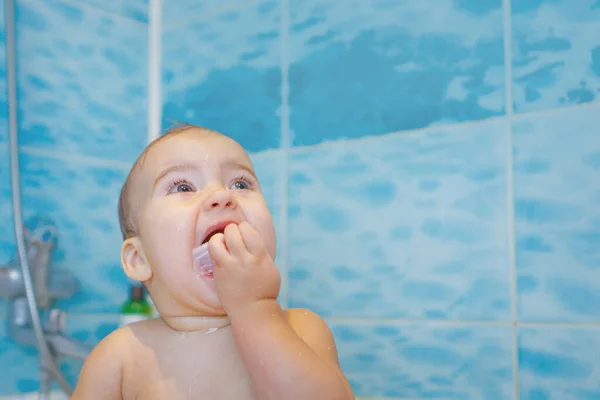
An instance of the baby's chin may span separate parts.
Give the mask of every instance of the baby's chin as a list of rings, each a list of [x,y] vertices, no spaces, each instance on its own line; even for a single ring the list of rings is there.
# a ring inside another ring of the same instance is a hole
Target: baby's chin
[[[207,273],[203,274],[195,274],[194,296],[197,302],[199,312],[209,312],[217,314],[224,312],[221,302],[219,298],[214,279],[212,273]]]

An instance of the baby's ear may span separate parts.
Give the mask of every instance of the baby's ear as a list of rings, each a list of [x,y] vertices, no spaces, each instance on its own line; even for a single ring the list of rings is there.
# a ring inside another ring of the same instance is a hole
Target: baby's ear
[[[124,271],[129,278],[136,281],[144,282],[148,280],[152,277],[152,271],[149,264],[146,259],[144,252],[143,246],[138,237],[134,237],[124,240],[121,251],[121,261]]]

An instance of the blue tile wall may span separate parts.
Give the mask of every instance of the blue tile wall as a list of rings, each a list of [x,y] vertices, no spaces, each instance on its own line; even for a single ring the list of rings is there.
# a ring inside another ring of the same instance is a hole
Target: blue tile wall
[[[280,120],[278,115],[281,102],[280,36],[281,10],[279,2],[274,0],[265,0],[258,2],[249,2],[243,7],[212,16],[208,19],[198,18],[165,29],[163,36],[163,127],[172,126],[175,120],[209,127],[223,132],[239,141],[250,152],[280,147]]]
[[[600,387],[598,383],[600,379],[600,347],[598,343],[600,332],[597,327],[592,328],[550,327],[541,327],[537,328],[521,328],[519,334],[519,364],[520,400],[540,400],[561,399],[592,400],[600,398]]]
[[[4,324],[0,324],[0,358],[2,366],[10,366],[10,368],[3,368],[3,375],[0,381],[0,394],[7,394],[38,391],[39,387],[38,359],[35,348],[18,345],[7,336]],[[118,316],[102,315],[82,316],[72,317],[67,320],[66,334],[91,346],[95,345],[118,326]],[[61,369],[71,383],[75,383],[81,367],[81,362],[66,359],[61,365]]]
[[[600,310],[596,305],[600,300],[600,204],[600,107],[592,108],[575,108],[523,119],[513,123],[513,137],[515,172],[515,221],[519,300],[519,319],[530,321],[600,322]]]
[[[7,145],[0,143],[0,219],[2,226],[0,230],[0,265],[4,265],[12,259],[14,246],[13,219],[13,214],[11,200],[11,185],[9,171],[9,151]]]
[[[7,172],[10,164],[9,154],[7,141],[8,139],[8,101],[7,86],[5,22],[5,7],[4,0],[0,0],[0,222],[2,226],[0,230],[0,266],[4,265],[10,261],[9,252],[13,245],[13,229],[12,220],[13,216],[10,201],[11,193],[9,176]],[[3,321],[5,312],[3,299],[0,299],[0,321]],[[2,358],[0,355],[0,365],[2,365]],[[2,334],[0,334],[0,340],[2,340]]]
[[[279,172],[284,168],[286,161],[286,157],[284,153],[278,152],[263,152],[265,153],[251,154],[251,160],[263,194],[272,215],[274,225],[277,238],[277,243],[275,263],[279,269],[281,275],[284,279],[287,275],[285,252],[284,230],[284,209],[282,187],[284,187],[284,176]],[[287,288],[283,286],[281,287],[279,299],[282,304],[287,303]]]
[[[372,324],[353,325],[334,323],[332,328],[338,347],[340,362],[357,396],[411,399],[456,399],[505,400],[513,398],[512,360],[510,327],[471,326],[439,327],[414,324],[406,325]]]
[[[117,225],[116,204],[118,191],[132,158],[137,155],[146,142],[146,69],[147,25],[110,12],[117,3],[103,3],[105,10],[72,1],[20,1],[16,3],[17,56],[20,144],[27,146],[21,154],[20,174],[25,218],[41,214],[51,217],[58,226],[59,239],[53,267],[69,269],[77,275],[83,288],[75,297],[59,302],[58,306],[67,312],[95,313],[84,319],[79,330],[90,330],[96,335],[88,337],[94,343],[113,329],[117,324],[97,326],[107,317],[98,312],[114,313],[125,299],[127,282],[119,267],[120,236]],[[4,1],[0,2],[0,164],[0,265],[6,264],[15,257],[8,149]],[[0,371],[0,395],[35,390],[39,387],[36,350],[14,344],[5,334],[6,301],[0,300]],[[81,365],[70,363],[63,368],[73,382],[76,378]]]
[[[513,73],[512,92],[516,112],[523,112],[594,101],[600,97],[600,3],[596,0],[554,0],[550,1],[532,0],[512,0],[512,58]]]
[[[6,73],[7,75],[6,64],[6,50],[5,27],[5,7],[4,0],[0,0],[0,143],[5,142],[8,137],[8,128],[7,124],[8,116],[8,109],[7,105],[8,99]]]
[[[15,256],[14,243],[14,235],[13,212],[11,200],[11,184],[9,172],[9,151],[8,146],[4,143],[0,143],[0,223],[2,227],[0,230],[0,268],[4,267],[12,261]],[[0,325],[3,325],[5,313],[5,300],[0,297]],[[0,354],[0,366],[4,360]],[[2,380],[0,377],[0,388],[2,384]],[[0,340],[2,340],[2,334],[0,334]],[[3,393],[0,389],[0,395]]]
[[[411,1],[364,1],[308,0],[290,2],[289,80],[290,90],[290,119],[294,145],[309,145],[326,141],[360,137],[423,127],[444,122],[476,120],[504,113],[503,15],[500,0],[415,2]]]
[[[34,348],[24,347],[16,344],[7,336],[5,324],[3,322],[0,326],[0,362],[3,372],[0,382],[0,395],[22,392],[28,392],[39,388],[39,378],[37,352]],[[3,318],[5,313],[0,313]],[[4,317],[1,321],[4,322]]]
[[[48,150],[77,153],[83,155],[130,162],[140,152],[147,140],[147,66],[147,25],[75,3],[59,0],[38,1],[32,0],[18,0],[16,12],[18,43],[18,77],[21,144]]]
[[[71,299],[61,301],[59,305],[67,311],[76,312],[116,312],[127,296],[127,281],[120,267],[120,234],[117,215],[117,202],[119,190],[127,172],[125,169],[119,169],[93,166],[56,159],[51,157],[21,154],[21,183],[25,218],[39,214],[47,216],[54,221],[58,229],[58,244],[53,260],[57,268],[66,268],[75,273],[81,284],[81,290]],[[15,253],[13,233],[8,231],[8,236],[5,257],[12,259]],[[8,180],[8,170],[3,165],[0,175],[3,181]],[[9,199],[4,199],[3,203],[10,207]]]
[[[149,0],[75,0],[78,2],[90,5],[106,11],[112,13],[141,22],[148,22],[148,14]]]
[[[204,0],[200,1],[196,0],[183,0],[171,1],[167,0],[162,2],[162,24],[165,28],[180,24],[182,20],[197,19],[206,15],[210,15],[222,11],[227,11],[247,2],[251,2],[256,0]]]
[[[290,157],[288,187],[290,306],[307,306],[326,316],[360,317],[489,320],[508,320],[510,316],[510,266],[507,180],[509,147],[507,142],[506,125],[502,120],[455,129],[436,129],[419,135],[402,135],[365,142],[351,142],[333,147],[295,153]]]

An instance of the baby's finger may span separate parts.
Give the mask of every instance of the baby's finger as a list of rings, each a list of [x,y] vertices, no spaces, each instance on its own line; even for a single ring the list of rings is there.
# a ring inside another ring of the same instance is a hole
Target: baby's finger
[[[225,238],[225,242],[232,256],[240,258],[247,252],[246,247],[240,233],[238,226],[235,224],[229,224],[224,231]]]
[[[225,238],[222,233],[218,233],[211,237],[208,243],[208,249],[210,257],[214,260],[217,265],[219,266],[231,260],[231,255],[230,255],[225,242]]]
[[[261,236],[256,229],[246,222],[242,222],[238,227],[246,247],[249,252],[254,255],[259,255],[263,251],[264,247],[264,242]]]

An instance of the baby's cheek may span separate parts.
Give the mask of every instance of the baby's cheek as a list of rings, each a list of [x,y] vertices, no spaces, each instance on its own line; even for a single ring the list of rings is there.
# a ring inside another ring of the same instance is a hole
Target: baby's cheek
[[[276,234],[274,229],[273,222],[270,216],[264,216],[261,218],[256,218],[256,224],[252,224],[255,229],[259,232],[262,237],[265,246],[268,252],[275,258],[276,244]]]
[[[187,249],[191,249],[193,243],[195,239],[195,232],[193,223],[191,223],[190,218],[186,219],[170,219],[158,217],[154,219],[152,229],[154,233],[153,237],[154,237],[153,243],[163,254],[167,248],[169,253],[173,254]]]
[[[181,220],[177,220],[172,223],[173,228],[175,232],[179,234],[184,233],[190,230],[189,224],[190,225],[189,221],[183,219]],[[171,224],[167,225],[171,227]]]

